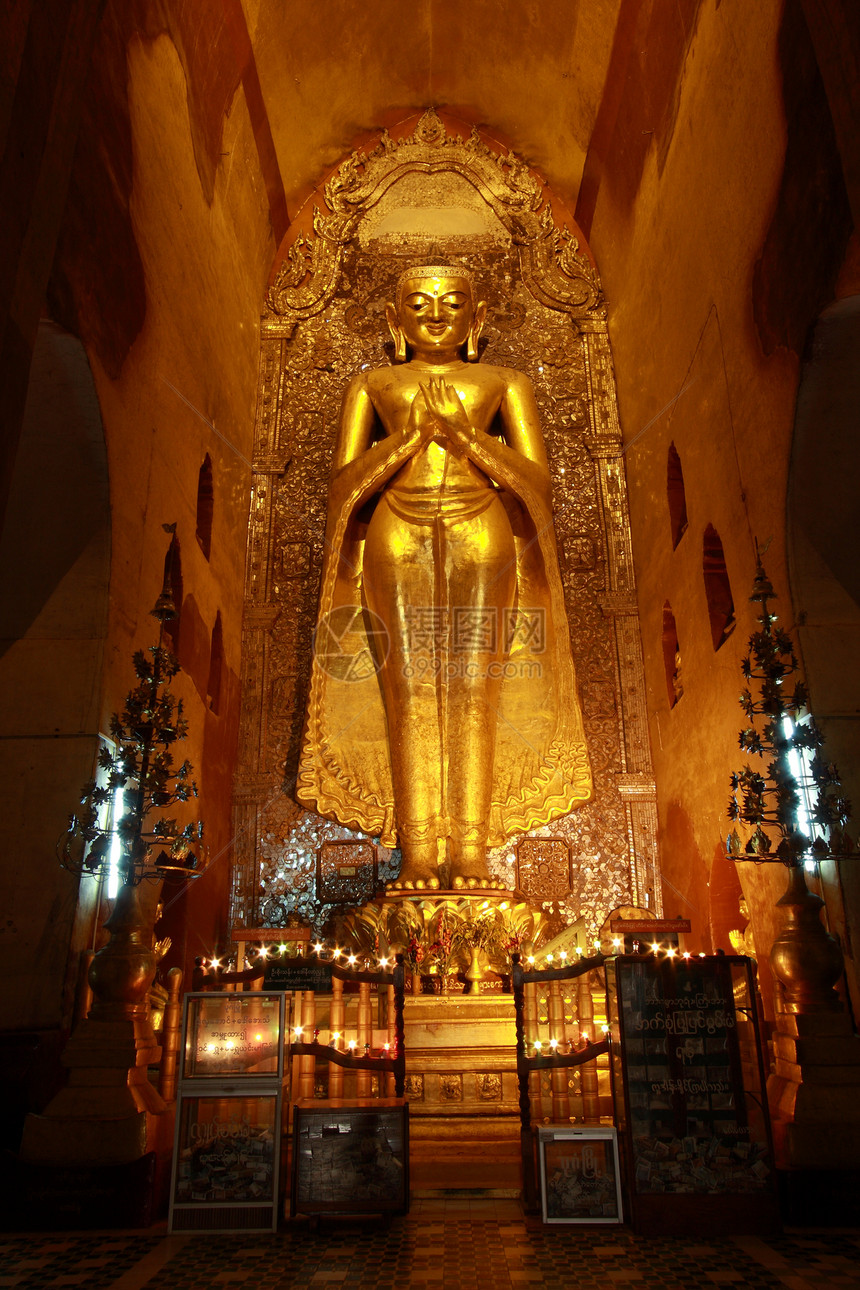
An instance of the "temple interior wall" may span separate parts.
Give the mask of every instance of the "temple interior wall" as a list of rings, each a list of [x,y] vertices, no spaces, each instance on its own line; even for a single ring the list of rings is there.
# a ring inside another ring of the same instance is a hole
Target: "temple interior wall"
[[[10,15],[0,102],[2,246],[4,315],[2,411],[11,426],[20,424],[39,317],[44,313],[83,342],[98,398],[107,456],[110,511],[110,596],[94,720],[77,724],[101,729],[131,684],[131,652],[155,639],[149,612],[160,588],[166,540],[160,525],[176,521],[182,564],[181,683],[211,856],[210,871],[167,911],[173,961],[185,967],[224,940],[231,836],[230,803],[238,727],[241,616],[261,307],[278,246],[292,219],[308,217],[315,186],[356,143],[433,103],[485,126],[563,193],[594,253],[606,294],[627,469],[667,910],[693,919],[692,948],[726,947],[741,886],[749,898],[760,961],[771,939],[782,872],[745,865],[728,872],[719,858],[730,769],[737,765],[739,663],[753,621],[748,603],[758,537],[786,626],[796,619],[788,568],[786,502],[801,362],[810,326],[834,299],[857,290],[848,243],[857,206],[853,91],[833,89],[841,55],[820,45],[814,2],[572,3],[548,12],[513,3],[501,21],[497,5],[418,4],[406,22],[392,0],[375,6],[247,3],[130,5],[76,2],[52,25],[33,3]],[[63,1014],[63,955],[40,949],[48,907],[66,898],[67,876],[45,864],[38,890],[28,888],[14,919],[33,968],[4,1000],[3,1026],[59,1025]],[[702,578],[702,535],[709,524],[720,534],[738,623],[723,645],[713,650]],[[689,528],[673,551],[667,512],[667,452],[673,442],[683,465]],[[663,607],[669,601],[680,639],[684,695],[670,710],[662,643]],[[199,470],[209,454],[215,495],[211,556],[206,560],[195,537]],[[826,646],[803,646],[814,694],[838,688],[844,666]],[[20,870],[31,811],[4,817],[4,885]],[[860,800],[856,733],[843,720],[835,753],[854,801]],[[43,681],[32,675],[7,697],[9,746]],[[858,57],[856,22],[849,3],[832,5],[845,67]],[[223,630],[222,695],[215,713],[208,693],[212,634],[219,612]],[[43,806],[45,851],[75,803],[52,791]],[[81,767],[70,743],[51,782],[78,781]],[[7,481],[18,450],[14,432],[4,445]],[[30,545],[18,555],[37,574],[40,552]],[[858,538],[846,515],[841,538],[850,553]],[[45,486],[35,466],[29,488]]]

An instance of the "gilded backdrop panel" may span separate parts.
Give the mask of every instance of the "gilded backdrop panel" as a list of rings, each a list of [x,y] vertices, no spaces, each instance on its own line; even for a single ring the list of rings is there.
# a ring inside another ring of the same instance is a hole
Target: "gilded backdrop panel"
[[[659,914],[654,792],[645,720],[645,698],[620,432],[605,312],[595,269],[570,235],[556,227],[543,188],[517,158],[491,150],[474,130],[469,140],[450,133],[431,109],[413,133],[394,142],[385,133],[376,149],[346,161],[325,187],[326,210],[315,213],[314,236],[294,240],[269,296],[263,323],[248,550],[232,918],[241,926],[280,925],[294,911],[320,925],[333,906],[319,889],[319,855],[328,844],[375,842],[299,807],[292,796],[308,683],[324,541],[329,469],[343,390],[355,370],[389,362],[390,346],[383,312],[399,273],[410,264],[453,261],[470,265],[489,307],[481,358],[525,371],[534,383],[552,475],[556,527],[567,614],[595,786],[594,801],[528,836],[563,839],[570,851],[570,890],[529,891],[531,903],[550,902],[567,923],[583,916],[593,929],[618,905],[650,904]],[[517,836],[490,853],[490,869],[504,887],[515,888]],[[400,856],[377,845],[379,881],[396,877]]]

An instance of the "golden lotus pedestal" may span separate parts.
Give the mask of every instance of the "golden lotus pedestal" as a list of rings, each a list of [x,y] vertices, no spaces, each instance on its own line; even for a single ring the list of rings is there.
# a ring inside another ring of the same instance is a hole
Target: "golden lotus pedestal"
[[[499,1196],[519,1196],[521,1187],[519,1106],[516,1070],[514,1004],[511,994],[487,993],[406,996],[404,1017],[406,1048],[406,1094],[410,1107],[410,1169],[413,1195],[468,1191]]]

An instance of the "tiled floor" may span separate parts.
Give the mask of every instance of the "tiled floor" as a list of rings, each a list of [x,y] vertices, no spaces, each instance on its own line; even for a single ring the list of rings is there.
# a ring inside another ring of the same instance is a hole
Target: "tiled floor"
[[[166,1236],[163,1227],[141,1233],[0,1235],[0,1286],[26,1290],[79,1286],[89,1290],[204,1290],[246,1286],[249,1290],[333,1286],[363,1290],[404,1290],[408,1287],[493,1288],[539,1286],[593,1290],[701,1290],[708,1287],[734,1286],[752,1290],[830,1290],[860,1287],[860,1232],[791,1232],[777,1239],[740,1238],[704,1240],[637,1238],[624,1228],[577,1229],[526,1222],[516,1201],[416,1201],[408,1217],[382,1224],[291,1223],[279,1235],[207,1236]]]

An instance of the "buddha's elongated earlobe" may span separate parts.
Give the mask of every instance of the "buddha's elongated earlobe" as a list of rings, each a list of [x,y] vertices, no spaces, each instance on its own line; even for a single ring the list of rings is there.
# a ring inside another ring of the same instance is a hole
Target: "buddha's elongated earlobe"
[[[472,325],[467,339],[466,356],[468,362],[477,362],[479,357],[478,342],[486,319],[487,307],[486,302],[480,302],[475,309]]]
[[[395,347],[395,361],[401,363],[407,361],[407,349],[405,336],[399,324],[396,310],[393,305],[388,304],[386,308],[386,319]]]

